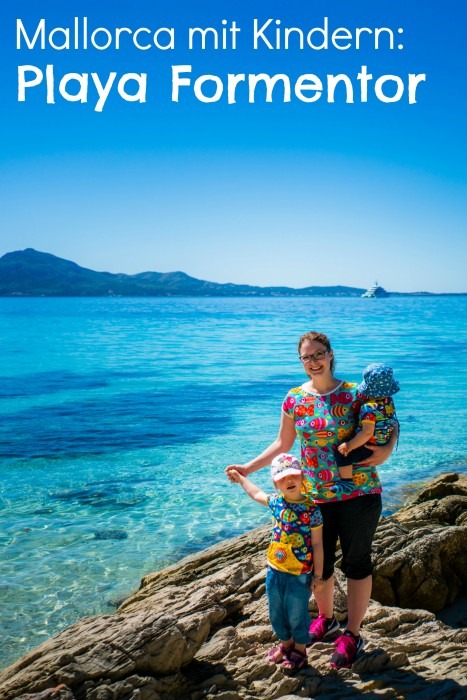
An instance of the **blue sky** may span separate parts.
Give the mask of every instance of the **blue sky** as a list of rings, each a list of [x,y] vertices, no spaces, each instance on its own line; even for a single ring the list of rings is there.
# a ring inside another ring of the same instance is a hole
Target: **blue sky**
[[[467,11],[450,0],[442,3],[339,1],[291,2],[178,2],[87,3],[18,2],[1,12],[0,41],[3,87],[2,94],[0,254],[31,246],[94,269],[128,273],[181,270],[196,277],[222,282],[299,286],[338,284],[367,287],[377,279],[389,290],[467,291],[465,280],[467,201],[467,171],[464,25]],[[427,81],[419,86],[417,104],[378,102],[371,87],[368,103],[346,104],[338,91],[335,102],[282,102],[279,89],[269,105],[260,97],[250,104],[240,87],[236,104],[199,102],[191,89],[182,88],[179,103],[171,102],[171,65],[192,64],[194,77],[213,73],[225,80],[228,73],[286,73],[294,81],[300,74],[346,74],[354,79],[363,64],[375,76],[426,73]],[[129,41],[121,50],[16,50],[16,18],[32,32],[42,17],[48,29],[71,26],[75,16],[89,19],[89,28],[174,27],[175,50],[137,51]],[[17,102],[17,69],[26,63],[44,70],[47,63],[54,66],[56,85],[66,73],[96,72],[104,82],[109,73],[148,73],[147,103],[124,102],[113,90],[100,113],[95,111],[95,90],[90,86],[87,104],[64,101],[56,90],[56,104],[46,104],[43,85],[27,90],[26,102]],[[359,50],[252,49],[252,20],[280,19],[282,28],[295,25],[305,30],[321,26],[327,15],[330,28],[401,27],[403,49],[375,48],[369,34]],[[187,31],[190,26],[221,27],[223,18],[240,26],[236,50],[187,50]]]

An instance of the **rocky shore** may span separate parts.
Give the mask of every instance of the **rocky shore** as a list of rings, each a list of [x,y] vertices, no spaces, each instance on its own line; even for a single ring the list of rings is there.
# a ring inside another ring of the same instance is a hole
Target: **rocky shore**
[[[239,700],[311,698],[320,697],[338,700],[365,695],[370,698],[466,699],[467,693],[467,610],[459,604],[467,589],[467,477],[446,473],[423,488],[413,503],[380,522],[374,547],[375,563],[373,598],[364,621],[365,652],[359,657],[351,670],[335,671],[327,665],[333,643],[317,644],[308,650],[309,667],[292,676],[265,662],[266,651],[275,641],[268,619],[265,591],[265,550],[270,527],[262,527],[186,558],[172,566],[143,578],[140,589],[123,603],[115,614],[84,618],[23,657],[0,674],[0,697],[5,700]],[[341,622],[346,618],[345,581],[338,570],[336,615]]]

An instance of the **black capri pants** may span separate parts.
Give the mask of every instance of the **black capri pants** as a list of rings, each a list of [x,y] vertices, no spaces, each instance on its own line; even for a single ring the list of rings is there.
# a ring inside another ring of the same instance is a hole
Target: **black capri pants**
[[[370,494],[343,501],[319,504],[323,519],[323,541],[324,559],[323,578],[327,579],[333,574],[336,557],[337,540],[340,540],[342,552],[342,570],[347,578],[358,580],[364,579],[372,573],[371,549],[374,536],[382,510],[382,500],[380,494]]]

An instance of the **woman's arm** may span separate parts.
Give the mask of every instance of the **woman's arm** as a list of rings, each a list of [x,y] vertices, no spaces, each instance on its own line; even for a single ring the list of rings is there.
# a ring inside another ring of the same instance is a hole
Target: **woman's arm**
[[[322,534],[322,526],[317,528],[313,528],[311,531],[311,535],[313,555],[313,574],[320,578],[321,578],[323,574],[324,558],[323,541]]]
[[[232,464],[224,469],[230,479],[229,471],[233,469],[239,472],[242,476],[246,476],[270,464],[277,455],[284,452],[289,452],[293,445],[296,435],[294,419],[289,416],[284,412],[282,412],[279,432],[276,440],[269,445],[261,454],[245,464],[241,465]]]
[[[313,569],[312,590],[314,594],[319,593],[324,587],[325,582],[322,578],[323,574],[324,560],[324,555],[322,533],[323,527],[313,528],[311,532],[313,555]]]
[[[399,431],[398,425],[396,425],[388,442],[384,445],[377,446],[369,445],[364,445],[373,452],[372,456],[363,461],[358,463],[358,465],[363,466],[375,467],[384,463],[390,456],[397,442]]]

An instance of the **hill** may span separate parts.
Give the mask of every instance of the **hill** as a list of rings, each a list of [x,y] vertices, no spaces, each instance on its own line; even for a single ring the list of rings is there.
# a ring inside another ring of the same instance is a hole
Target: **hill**
[[[76,297],[99,296],[357,296],[361,296],[365,289],[342,286],[314,286],[298,289],[286,287],[263,287],[228,283],[224,284],[196,279],[181,271],[165,273],[155,272],[143,272],[135,275],[117,274],[94,271],[53,255],[29,248],[22,251],[9,252],[0,258],[0,296],[69,296]]]

